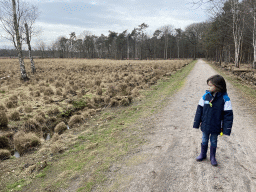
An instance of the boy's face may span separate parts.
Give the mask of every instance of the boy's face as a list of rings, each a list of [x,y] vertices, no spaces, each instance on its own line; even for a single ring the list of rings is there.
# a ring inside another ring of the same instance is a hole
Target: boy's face
[[[210,80],[208,83],[210,93],[211,92],[216,92],[216,89],[215,84],[214,86]]]

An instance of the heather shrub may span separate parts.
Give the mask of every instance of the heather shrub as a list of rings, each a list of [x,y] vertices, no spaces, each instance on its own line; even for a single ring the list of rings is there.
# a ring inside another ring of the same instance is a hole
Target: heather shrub
[[[28,133],[23,132],[25,131],[20,131],[15,134],[13,139],[14,143],[14,146],[17,151],[21,154],[23,154],[30,149],[31,149],[40,145],[40,141],[39,137],[37,137],[35,133],[30,132]]]
[[[59,125],[58,123],[54,129],[54,132],[60,134],[62,134],[67,128],[66,124],[64,122],[60,122]]]
[[[44,86],[40,86],[39,89],[39,90],[42,94],[44,92],[46,88]]]
[[[98,95],[102,95],[102,88],[98,87],[96,90],[96,94]]]
[[[100,86],[100,85],[102,81],[100,78],[101,77],[97,77],[96,79],[95,77],[94,84],[95,85]]]
[[[5,111],[1,110],[0,113],[0,129],[4,129],[7,128],[8,123],[8,119],[6,115]]]
[[[6,109],[1,103],[0,106],[0,110],[6,110]]]
[[[58,140],[52,144],[50,148],[51,149],[51,153],[56,154],[56,153],[60,153],[67,149],[68,148],[64,146],[66,145],[60,140]]]
[[[5,149],[0,149],[0,159],[3,160],[7,159],[11,157],[11,154],[9,150]]]
[[[61,112],[59,110],[56,106],[56,108],[51,109],[47,111],[47,114],[50,115],[56,115]]]
[[[39,90],[38,90],[34,92],[33,95],[35,97],[39,97],[41,95]]]
[[[33,110],[31,106],[26,106],[24,109],[25,112],[27,113],[31,113]]]
[[[63,84],[59,81],[58,80],[55,84],[55,87],[58,88],[63,86]]]
[[[45,122],[45,118],[38,114],[34,117],[35,119],[38,123],[43,124]]]
[[[81,123],[83,121],[83,117],[80,115],[75,115],[71,117],[68,123],[68,125],[72,126],[78,123]]]
[[[79,89],[77,85],[75,85],[71,88],[76,91]]]
[[[117,91],[114,85],[110,85],[107,90],[107,93],[105,93],[111,97],[114,97],[117,93]]]
[[[10,147],[9,143],[9,139],[4,135],[0,135],[0,149],[8,149]]]
[[[60,137],[58,133],[54,133],[51,139],[52,144],[53,143],[60,139]]]
[[[111,98],[109,105],[111,107],[117,107],[119,105],[119,101],[115,98]]]
[[[129,98],[125,98],[125,97],[121,99],[120,104],[120,105],[124,106],[128,106],[130,103],[128,99]]]
[[[13,95],[8,99],[11,101],[17,101],[18,99],[19,98],[15,95]]]
[[[20,119],[20,116],[18,111],[13,111],[15,112],[11,113],[10,118],[10,120],[17,121],[21,120]]]
[[[49,87],[44,90],[44,95],[45,95],[49,96],[54,94],[53,90]]]
[[[30,119],[26,120],[24,124],[24,128],[26,132],[32,132],[30,131],[34,132],[37,132],[42,129],[41,128],[41,127],[39,123],[34,119]]]
[[[136,97],[140,95],[139,91],[137,87],[135,87],[131,92],[132,96],[135,97]]]
[[[17,106],[17,102],[15,101],[10,100],[6,102],[6,107],[10,109],[11,108],[15,108]]]
[[[56,91],[56,95],[57,95],[61,96],[62,94],[62,89],[61,88],[57,88]]]

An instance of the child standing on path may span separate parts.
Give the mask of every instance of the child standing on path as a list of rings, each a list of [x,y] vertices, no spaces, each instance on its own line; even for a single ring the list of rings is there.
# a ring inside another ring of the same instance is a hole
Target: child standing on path
[[[201,125],[202,137],[201,150],[201,154],[196,158],[197,162],[207,158],[206,157],[208,146],[209,136],[210,138],[210,144],[211,142],[210,151],[210,161],[213,166],[217,166],[217,162],[215,158],[217,145],[217,139],[219,134],[223,132],[223,134],[230,136],[233,122],[233,113],[230,99],[227,94],[226,83],[223,77],[219,75],[215,75],[207,79],[207,83],[209,88],[200,100],[197,109],[195,117],[194,122],[193,128],[197,128],[198,129]]]

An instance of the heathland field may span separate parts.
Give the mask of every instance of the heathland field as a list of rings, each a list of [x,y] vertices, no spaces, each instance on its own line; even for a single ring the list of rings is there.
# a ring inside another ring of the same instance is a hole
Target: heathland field
[[[171,78],[173,74],[191,62],[191,60],[158,60],[136,61],[128,60],[124,61],[108,60],[64,59],[36,59],[35,62],[37,72],[34,75],[30,73],[30,64],[29,60],[25,60],[26,68],[30,80],[26,82],[20,81],[19,63],[17,59],[0,59],[0,157],[2,162],[9,161],[5,159],[14,160],[14,154],[21,154],[21,159],[35,153],[39,156],[47,157],[62,153],[69,148],[64,143],[77,144],[76,130],[86,129],[90,127],[89,120],[99,113],[106,109],[118,109],[128,107],[138,98],[143,99],[143,92],[147,90],[151,89],[152,85],[157,84],[158,80],[167,81]],[[46,161],[42,161],[36,164],[29,164],[23,165],[19,174],[38,173],[47,166]],[[18,186],[23,187],[25,180],[17,182],[15,186],[9,185],[9,189],[14,189]],[[112,115],[106,115],[105,120],[109,121],[115,117]],[[89,149],[94,149],[99,143],[92,143]],[[72,130],[72,134],[65,138],[65,134]],[[11,171],[9,167],[5,169],[1,167],[1,171]],[[3,182],[0,189],[3,189]],[[12,160],[8,163],[12,164]]]

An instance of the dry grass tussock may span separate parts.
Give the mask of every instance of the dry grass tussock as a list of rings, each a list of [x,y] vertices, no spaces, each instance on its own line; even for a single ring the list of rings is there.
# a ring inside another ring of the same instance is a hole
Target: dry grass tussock
[[[13,139],[14,141],[14,146],[17,151],[21,154],[40,145],[40,141],[39,137],[37,137],[35,133],[29,132],[30,133],[26,133],[23,131],[19,131],[19,132],[15,134]]]
[[[26,69],[31,80],[25,83],[20,80],[19,65],[18,59],[0,59],[0,78],[7,77],[0,81],[0,130],[6,131],[14,129],[17,133],[12,137],[8,138],[8,146],[12,146],[14,142],[15,147],[21,154],[26,152],[30,147],[39,146],[41,138],[49,133],[55,136],[50,140],[55,142],[51,144],[57,143],[50,150],[55,153],[65,149],[59,139],[53,139],[65,131],[65,135],[67,131],[64,125],[68,124],[72,128],[78,126],[96,114],[96,110],[106,107],[118,107],[127,106],[131,104],[134,98],[139,97],[142,90],[148,88],[160,79],[173,73],[192,61],[190,60],[164,60],[130,61],[99,60],[71,59],[35,59],[37,71],[36,75],[30,74],[30,60],[25,60]],[[0,149],[5,149],[3,148],[0,143]]]

